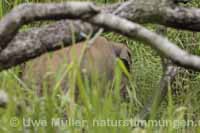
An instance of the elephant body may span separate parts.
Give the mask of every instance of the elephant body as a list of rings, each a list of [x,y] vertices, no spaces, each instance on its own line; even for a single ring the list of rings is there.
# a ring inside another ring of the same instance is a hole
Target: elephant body
[[[106,38],[102,37],[98,37],[93,43],[90,47],[86,48],[84,52],[83,53],[84,46],[85,48],[84,42],[72,45],[62,49],[54,52],[50,54],[46,54],[42,55],[38,58],[36,58],[27,63],[24,68],[22,75],[22,79],[28,84],[33,84],[39,86],[38,88],[40,88],[38,92],[40,96],[41,94],[42,82],[45,80],[49,81],[49,86],[51,86],[56,82],[53,82],[54,78],[52,75],[57,73],[61,68],[62,64],[69,64],[73,62],[75,60],[81,60],[80,63],[80,71],[84,74],[88,75],[88,77],[92,77],[90,76],[95,73],[99,76],[99,79],[103,79],[105,81],[112,81],[114,78],[114,72],[116,64],[116,59],[119,58],[123,61],[128,70],[130,70],[131,60],[131,54],[130,50],[126,45],[122,44],[118,44],[114,42],[108,41]],[[127,79],[124,74],[122,77],[122,81],[121,86],[122,90],[125,89],[126,81]],[[61,82],[62,88],[66,90],[68,86],[67,83],[68,79],[66,78]]]

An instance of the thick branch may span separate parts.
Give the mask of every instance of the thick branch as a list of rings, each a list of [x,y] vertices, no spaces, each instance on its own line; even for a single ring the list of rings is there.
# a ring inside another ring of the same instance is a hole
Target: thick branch
[[[58,4],[54,3],[48,4],[23,4],[19,6],[14,9],[0,21],[0,41],[1,39],[0,45],[1,49],[5,47],[8,44],[18,31],[21,26],[27,23],[37,20],[54,20],[68,18],[80,18],[89,17],[84,15],[93,15],[100,11],[92,3],[84,2],[68,2],[66,3],[62,3]]]
[[[177,7],[175,8],[166,8],[165,12],[163,14],[163,20],[160,22],[164,25],[168,25],[166,26],[176,28],[194,31],[200,31],[200,9],[192,8]]]
[[[7,69],[11,67],[24,62],[35,57],[39,56],[44,53],[50,51],[52,51],[61,48],[61,47],[71,45],[73,41],[73,36],[75,36],[76,41],[80,41],[86,38],[79,33],[83,32],[86,34],[92,33],[93,32],[93,28],[90,24],[82,22],[83,21],[61,21],[54,24],[40,28],[40,29],[36,28],[26,32],[18,33],[18,35],[11,41],[7,47],[0,52],[0,70]]]
[[[200,9],[198,8],[188,8],[176,5],[178,4],[176,3],[183,2],[187,2],[192,0],[149,0],[150,1],[142,0],[129,0],[131,1],[127,7],[120,11],[117,15],[121,17],[125,18],[131,21],[141,23],[152,23],[164,25],[164,26],[179,29],[195,31],[200,31]],[[112,12],[117,5],[112,5],[114,6],[105,7],[105,11]],[[170,4],[172,3],[170,2],[174,1],[175,3]]]

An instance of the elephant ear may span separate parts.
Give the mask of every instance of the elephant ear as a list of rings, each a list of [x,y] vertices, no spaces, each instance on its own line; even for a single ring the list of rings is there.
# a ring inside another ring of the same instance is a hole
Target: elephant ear
[[[122,60],[124,64],[128,71],[130,71],[130,69],[132,62],[131,55],[132,57],[131,52],[131,51],[127,46],[127,45],[120,43],[112,42],[108,42],[111,44],[112,48],[113,49],[116,56],[117,57]]]
[[[126,67],[128,71],[130,71],[131,63],[132,65],[131,56],[131,52],[129,48],[125,46],[121,49],[121,51],[119,57],[123,62]]]

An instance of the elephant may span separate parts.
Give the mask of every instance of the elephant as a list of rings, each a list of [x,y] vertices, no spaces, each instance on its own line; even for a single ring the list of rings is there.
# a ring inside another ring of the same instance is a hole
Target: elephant
[[[59,50],[55,51],[50,54],[44,54],[39,57],[32,60],[26,63],[23,68],[22,73],[22,80],[29,85],[32,84],[39,86],[37,91],[38,95],[42,95],[42,83],[46,78],[49,83],[48,86],[52,86],[54,78],[53,79],[52,73],[54,74],[61,69],[62,64],[69,64],[76,60],[80,60],[80,70],[83,75],[87,75],[90,79],[94,73],[98,75],[100,80],[102,79],[105,81],[113,81],[115,76],[114,72],[115,70],[117,58],[121,59],[124,64],[126,68],[129,72],[132,64],[131,51],[127,46],[127,45],[110,41],[109,41],[104,37],[97,37],[91,45],[86,45],[87,41],[75,44]],[[127,77],[122,73],[121,86],[121,92],[122,97],[125,97],[126,93]],[[63,79],[61,85],[64,90],[68,90],[69,85],[68,84],[68,78]]]

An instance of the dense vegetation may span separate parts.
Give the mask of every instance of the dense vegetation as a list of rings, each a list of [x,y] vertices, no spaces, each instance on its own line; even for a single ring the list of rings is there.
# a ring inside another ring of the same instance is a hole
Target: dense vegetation
[[[32,90],[17,76],[20,70],[18,67],[0,73],[0,89],[7,91],[9,98],[9,102],[7,108],[0,108],[0,133],[15,132],[24,132],[28,131],[33,132],[48,132],[53,133],[57,131],[64,132],[84,132],[82,131],[100,133],[132,132],[132,131],[136,133],[141,131],[146,132],[184,132],[200,132],[200,73],[190,70],[180,69],[180,70],[173,84],[169,89],[168,95],[158,110],[154,110],[152,119],[163,120],[191,120],[199,126],[195,126],[191,124],[178,123],[166,126],[147,126],[143,129],[134,129],[129,125],[113,126],[102,126],[105,124],[103,120],[129,120],[135,116],[140,111],[142,107],[136,99],[140,101],[143,105],[147,102],[147,98],[155,93],[155,92],[159,87],[159,80],[162,74],[162,69],[160,63],[160,59],[157,53],[145,45],[140,43],[112,33],[107,33],[103,35],[111,40],[128,44],[132,50],[133,58],[133,62],[130,81],[131,94],[134,98],[129,102],[124,102],[119,98],[117,83],[114,89],[114,95],[107,90],[104,95],[101,91],[103,89],[109,90],[104,87],[101,83],[88,86],[86,84],[80,85],[84,91],[80,91],[82,96],[76,104],[72,99],[73,93],[66,96],[59,92],[59,82],[62,76],[59,72],[55,75],[57,77],[58,81],[53,88],[53,94],[40,97],[36,96],[33,90]],[[200,34],[186,31],[179,31],[172,29],[168,29],[167,34],[168,37],[182,48],[195,54],[200,55]],[[0,18],[8,12],[14,7],[23,2],[58,2],[66,0],[0,0]],[[62,119],[65,113],[72,120],[86,120],[88,127],[82,127],[76,124],[67,126],[61,124],[58,126],[50,126],[52,118]],[[200,2],[195,0],[185,6],[191,6],[200,7]],[[44,23],[34,23],[23,28],[23,30],[27,30],[32,27],[41,25]],[[34,121],[41,122],[39,125],[28,125],[30,121]],[[95,126],[93,124],[94,120],[101,120],[101,125]],[[75,75],[76,71],[76,67],[70,69],[70,74]],[[156,30],[156,26],[152,25],[146,25],[153,30]],[[105,3],[105,0],[95,0],[99,3]],[[72,84],[72,89],[75,85],[73,80],[69,82]],[[109,3],[116,2],[118,0],[110,0]],[[119,77],[120,77],[120,70],[116,69]],[[43,119],[47,124],[41,125]],[[44,90],[47,89],[44,82]],[[23,126],[26,122],[26,127]]]

